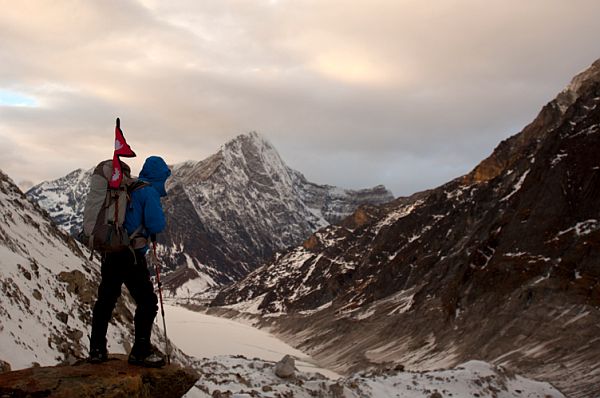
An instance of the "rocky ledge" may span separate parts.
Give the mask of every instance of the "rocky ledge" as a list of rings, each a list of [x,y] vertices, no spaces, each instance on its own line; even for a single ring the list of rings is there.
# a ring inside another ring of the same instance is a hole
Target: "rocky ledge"
[[[146,398],[155,397],[170,398],[181,397],[193,386],[199,377],[193,370],[184,368],[177,365],[168,365],[160,369],[152,369],[129,365],[124,355],[111,355],[109,361],[95,365],[84,362],[69,366],[36,367],[0,374],[0,397],[49,397],[53,398],[72,397],[125,397]]]

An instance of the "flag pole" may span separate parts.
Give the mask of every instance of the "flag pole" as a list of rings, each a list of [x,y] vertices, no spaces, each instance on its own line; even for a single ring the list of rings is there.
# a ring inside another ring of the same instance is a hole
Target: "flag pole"
[[[167,364],[170,364],[170,352],[169,341],[167,335],[167,331],[165,318],[165,314],[163,302],[162,288],[162,284],[160,278],[160,266],[156,252],[156,241],[153,241],[153,257],[155,266],[156,278],[158,288],[160,303],[163,325],[165,341],[165,348],[166,360]]]

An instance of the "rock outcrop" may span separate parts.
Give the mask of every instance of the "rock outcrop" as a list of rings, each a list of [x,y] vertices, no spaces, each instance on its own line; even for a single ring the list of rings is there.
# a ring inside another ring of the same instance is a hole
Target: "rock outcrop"
[[[168,365],[160,369],[152,369],[129,365],[125,355],[111,355],[108,362],[95,365],[84,362],[71,366],[35,367],[0,374],[0,397],[7,397],[89,398],[94,397],[103,398],[118,397],[141,398],[180,398],[192,387],[199,377],[195,371],[175,365]]]

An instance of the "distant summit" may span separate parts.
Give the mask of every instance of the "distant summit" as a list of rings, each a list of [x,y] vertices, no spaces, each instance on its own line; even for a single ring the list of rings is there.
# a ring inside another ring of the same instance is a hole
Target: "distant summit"
[[[211,276],[206,285],[226,283],[239,279],[278,251],[301,242],[317,229],[336,222],[350,214],[361,204],[378,204],[393,200],[393,195],[383,186],[362,190],[347,190],[336,187],[311,183],[299,172],[288,167],[272,144],[256,132],[238,136],[223,145],[217,153],[200,162],[186,162],[173,167],[173,177],[168,183],[169,194],[165,206],[169,223],[164,238],[165,255],[173,267],[184,265],[193,270],[179,271],[194,275],[194,271]]]

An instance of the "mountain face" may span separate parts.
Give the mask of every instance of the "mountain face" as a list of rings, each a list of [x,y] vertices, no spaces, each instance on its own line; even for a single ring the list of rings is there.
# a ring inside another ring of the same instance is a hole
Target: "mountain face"
[[[343,372],[359,369],[372,364],[391,361],[422,369],[453,365],[476,357],[554,383],[571,397],[586,397],[600,395],[600,344],[600,156],[600,60],[579,76],[521,132],[501,143],[490,156],[467,175],[434,189],[380,206],[363,206],[339,224],[322,228],[303,243],[248,275],[245,279],[222,290],[212,305],[270,316],[262,320],[318,360]]]
[[[300,243],[316,230],[350,215],[359,205],[367,203],[378,204],[393,200],[393,195],[383,186],[362,190],[346,190],[331,186],[311,183],[300,173],[286,166],[273,146],[256,133],[241,135],[227,143],[215,154],[202,161],[196,162],[191,161],[173,166],[173,175],[167,182],[168,196],[163,203],[168,223],[165,233],[159,235],[161,257],[169,269],[178,270],[165,278],[165,283],[175,295],[189,297],[211,286],[216,286],[240,279],[277,252]],[[89,188],[89,177],[92,171],[78,170],[58,180],[43,183],[28,191],[28,196],[41,204],[61,227],[73,234],[81,229],[84,198]]]
[[[27,191],[27,196],[32,199],[45,209],[57,225],[73,236],[77,236],[82,229],[83,213],[83,209],[85,201],[81,199],[86,197],[89,190],[89,180],[93,169],[86,171],[78,169],[65,176],[56,180],[42,183],[33,187]]]
[[[47,365],[72,361],[87,356],[88,342],[87,334],[91,324],[91,309],[95,301],[99,277],[99,263],[88,260],[75,240],[58,229],[46,215],[42,214],[41,209],[29,201],[6,175],[0,172],[0,290],[0,360],[7,362],[14,369],[28,367],[35,363]],[[128,299],[117,306],[114,324],[109,329],[109,345],[111,351],[126,352],[133,334],[131,304]]]
[[[164,247],[163,257],[173,266],[193,265],[190,269],[204,271],[220,284],[238,280],[278,251],[300,243],[316,230],[352,213],[362,203],[382,203],[393,199],[392,194],[382,186],[360,191],[345,190],[334,187],[314,184],[307,181],[302,174],[286,166],[273,146],[255,133],[240,136],[224,145],[219,152],[201,162],[189,162],[174,166],[174,177],[168,183],[169,195],[165,203],[168,220],[167,232],[161,237]]]
[[[49,365],[60,363],[70,363],[87,357],[89,345],[88,333],[91,327],[92,308],[95,303],[100,276],[100,264],[95,260],[89,260],[81,245],[58,227],[41,208],[29,200],[6,175],[0,172],[0,364],[7,364],[12,370],[30,367],[36,364]],[[133,301],[127,292],[118,302],[107,335],[109,353],[128,353],[133,342]],[[188,358],[173,346],[172,357],[182,363],[188,363]],[[162,332],[155,326],[153,333],[153,343],[161,347]]]

